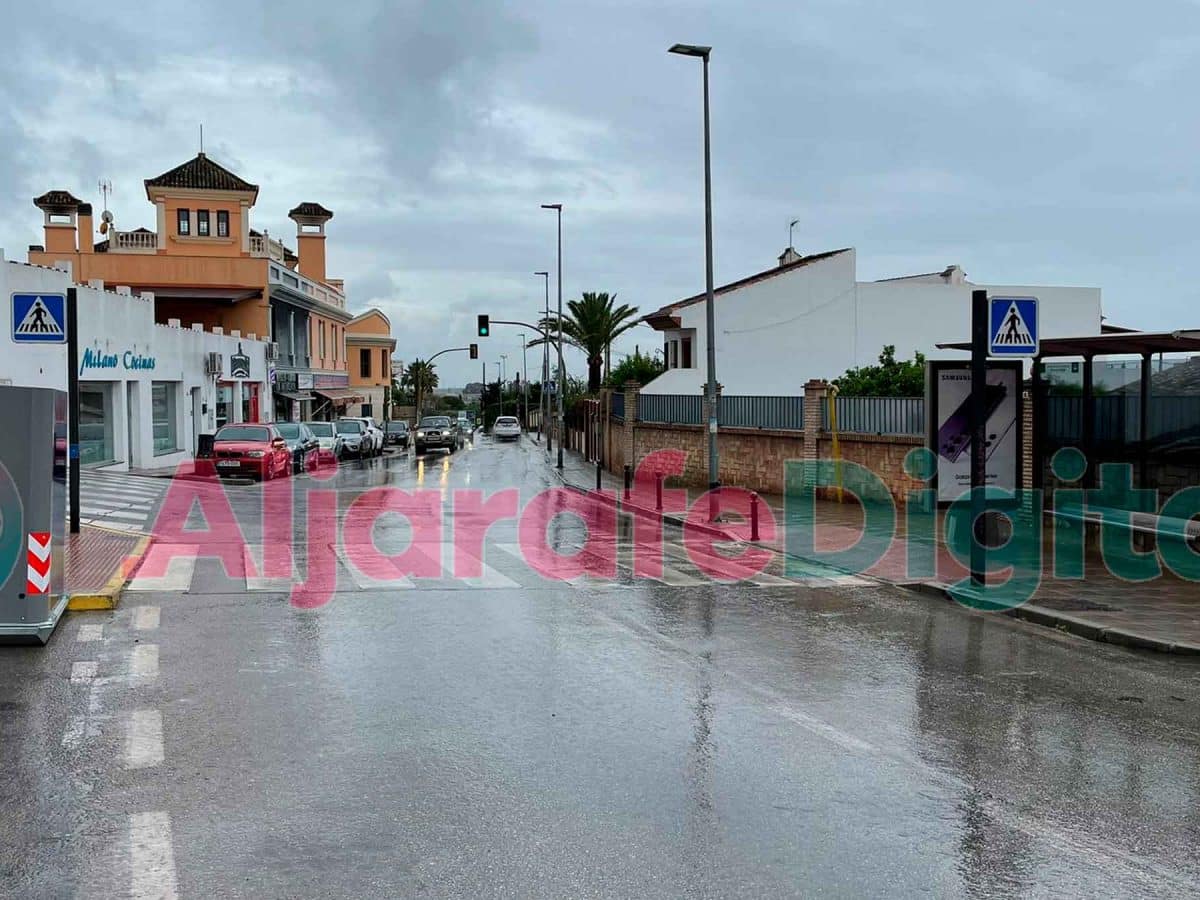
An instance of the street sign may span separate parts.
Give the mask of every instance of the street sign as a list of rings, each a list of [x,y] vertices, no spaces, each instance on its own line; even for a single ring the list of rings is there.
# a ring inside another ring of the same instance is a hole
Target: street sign
[[[1035,297],[989,297],[989,354],[993,356],[1020,357],[1037,357],[1039,347],[1038,302]]]
[[[11,297],[12,311],[12,341],[22,343],[66,343],[66,302],[64,294],[45,294],[13,293]]]

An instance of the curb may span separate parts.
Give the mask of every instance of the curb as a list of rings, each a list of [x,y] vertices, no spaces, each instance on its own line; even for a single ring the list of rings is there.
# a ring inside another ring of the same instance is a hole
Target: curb
[[[1065,612],[1029,603],[1006,610],[1002,614],[1100,643],[1106,643],[1131,648],[1184,656],[1200,656],[1200,645],[1159,639],[1120,628],[1106,626],[1077,617]],[[947,585],[936,582],[915,582],[897,585],[913,592],[954,602]]]
[[[135,549],[122,560],[117,570],[103,587],[97,591],[71,594],[66,608],[70,611],[90,611],[115,609],[119,602],[125,585],[140,563],[153,540],[153,536],[142,536]]]

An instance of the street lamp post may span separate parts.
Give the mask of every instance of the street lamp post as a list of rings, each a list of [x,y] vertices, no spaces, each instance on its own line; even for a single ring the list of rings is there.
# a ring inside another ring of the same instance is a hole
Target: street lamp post
[[[503,384],[501,378],[501,361],[494,361],[493,364],[497,366],[498,399],[499,405],[499,415],[503,415]]]
[[[504,414],[504,403],[503,390],[507,380],[506,362],[507,358],[507,354],[500,354],[501,364],[501,392],[500,394],[501,414]]]
[[[522,343],[522,371],[521,375],[523,388],[522,399],[522,413],[521,418],[523,427],[527,427],[528,403],[527,352],[526,333],[518,333]]]
[[[563,451],[564,429],[565,368],[563,360],[562,299],[562,231],[561,227],[562,203],[557,204],[542,204],[542,209],[554,209],[557,214],[557,261],[558,325],[558,376],[556,381],[557,413],[557,435],[558,439],[557,468],[562,471],[564,464]]]
[[[549,342],[543,339],[544,356],[540,391],[539,396],[539,438],[545,427],[544,423],[549,413],[549,402],[546,393],[546,385],[549,379]],[[545,296],[545,309],[543,322],[547,321],[549,316],[549,292],[548,288],[549,276],[548,270],[533,273],[544,278]],[[549,436],[547,448],[549,452]]]
[[[706,327],[707,377],[706,392],[708,399],[708,468],[710,491],[719,487],[718,428],[718,416],[716,386],[713,265],[709,91],[709,62],[711,47],[694,45],[676,44],[669,48],[669,52],[681,55],[701,58],[703,63],[703,124],[705,199],[706,279]],[[710,500],[710,519],[715,517],[716,498],[714,493]]]

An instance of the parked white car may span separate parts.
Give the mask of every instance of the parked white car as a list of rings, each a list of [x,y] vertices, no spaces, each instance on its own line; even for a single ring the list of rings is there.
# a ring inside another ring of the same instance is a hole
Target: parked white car
[[[377,456],[382,454],[384,445],[385,436],[382,427],[371,417],[341,417],[338,421],[356,421],[362,424],[366,432],[363,439],[360,455],[365,456]]]
[[[517,418],[510,416],[500,416],[495,419],[492,428],[492,435],[497,440],[519,440],[521,433],[521,428]]]

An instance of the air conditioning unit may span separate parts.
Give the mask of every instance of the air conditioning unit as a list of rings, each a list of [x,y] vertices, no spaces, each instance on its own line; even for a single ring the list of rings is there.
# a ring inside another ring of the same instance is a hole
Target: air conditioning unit
[[[205,364],[205,374],[219,376],[223,374],[223,354],[216,352],[208,352]]]
[[[271,342],[267,344],[266,355],[267,360],[273,362],[279,360],[279,346],[277,342]]]

